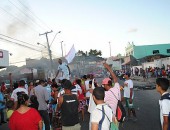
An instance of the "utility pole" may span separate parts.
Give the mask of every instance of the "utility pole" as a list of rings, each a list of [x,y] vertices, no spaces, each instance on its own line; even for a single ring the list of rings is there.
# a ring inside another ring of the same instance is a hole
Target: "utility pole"
[[[50,32],[46,32],[42,34],[39,34],[39,36],[44,35],[46,35],[47,43],[48,51],[50,59],[50,67],[51,73],[53,68],[52,61],[52,55],[49,43],[48,38],[48,33],[52,33],[54,31],[51,30]]]

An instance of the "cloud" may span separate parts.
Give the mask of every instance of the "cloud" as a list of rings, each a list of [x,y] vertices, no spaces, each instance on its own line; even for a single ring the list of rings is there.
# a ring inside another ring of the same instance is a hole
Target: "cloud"
[[[135,33],[139,30],[136,28],[132,28],[128,30],[128,33]]]

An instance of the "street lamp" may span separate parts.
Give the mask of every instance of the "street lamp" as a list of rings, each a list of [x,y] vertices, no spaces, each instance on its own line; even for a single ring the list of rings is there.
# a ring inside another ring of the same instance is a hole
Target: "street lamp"
[[[62,32],[60,31],[58,31],[55,35],[50,45],[50,48],[55,39],[57,35],[58,34]]]
[[[63,41],[59,42],[61,43],[61,46],[62,56],[63,58],[63,43],[62,45]]]
[[[111,42],[109,40],[109,44],[110,54],[110,58],[111,56]]]

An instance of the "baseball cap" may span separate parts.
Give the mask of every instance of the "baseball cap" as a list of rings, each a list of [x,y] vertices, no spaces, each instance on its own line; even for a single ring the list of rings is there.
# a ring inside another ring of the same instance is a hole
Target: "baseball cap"
[[[105,78],[104,80],[103,78],[102,84],[108,84],[109,80],[110,81],[112,80],[109,78]]]

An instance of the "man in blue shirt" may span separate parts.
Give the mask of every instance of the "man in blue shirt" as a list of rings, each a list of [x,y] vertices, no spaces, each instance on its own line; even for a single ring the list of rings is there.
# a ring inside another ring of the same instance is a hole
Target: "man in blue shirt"
[[[4,119],[4,112],[5,106],[4,95],[2,91],[1,90],[0,88],[0,117],[1,115],[0,126],[2,123],[6,123]]]

